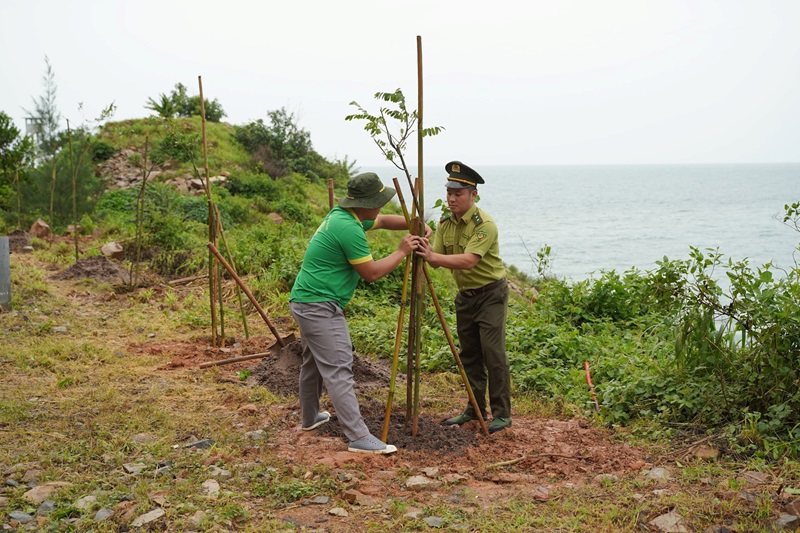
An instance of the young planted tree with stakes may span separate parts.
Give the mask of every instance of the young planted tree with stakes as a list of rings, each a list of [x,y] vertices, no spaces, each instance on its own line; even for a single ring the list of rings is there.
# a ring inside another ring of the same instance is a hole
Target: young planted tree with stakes
[[[423,98],[421,37],[417,37],[418,81],[418,111],[408,111],[404,94],[399,88],[393,92],[378,92],[373,96],[383,103],[377,114],[373,114],[356,102],[350,102],[359,112],[344,117],[346,121],[359,120],[365,121],[364,127],[387,160],[404,173],[411,192],[412,204],[410,216],[407,211],[399,184],[395,179],[395,186],[411,232],[424,236],[424,221],[414,214],[424,215],[423,148],[423,138],[438,135],[445,128],[437,126],[424,129],[422,122]],[[406,260],[400,313],[398,318],[397,335],[393,357],[390,387],[382,438],[387,440],[390,413],[392,406],[407,294],[409,273],[412,281],[407,352],[407,387],[406,426],[410,421],[412,435],[416,436],[419,414],[420,366],[422,319],[425,307],[423,278],[427,278],[427,283],[437,308],[441,323],[446,333],[471,401],[476,404],[436,297],[427,267],[421,258],[414,255],[412,261]],[[413,133],[417,133],[418,155],[417,167],[419,175],[415,185],[412,180],[405,155],[407,144]],[[481,421],[483,432],[488,435],[485,424]]]

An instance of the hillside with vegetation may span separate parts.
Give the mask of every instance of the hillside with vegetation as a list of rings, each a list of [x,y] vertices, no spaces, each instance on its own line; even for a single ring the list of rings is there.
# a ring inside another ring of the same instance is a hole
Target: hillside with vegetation
[[[800,269],[774,273],[770,267],[723,261],[718,253],[694,249],[687,259],[665,259],[652,271],[605,272],[576,284],[549,276],[547,248],[537,254],[538,275],[532,279],[509,268],[514,291],[509,306],[507,345],[514,388],[514,426],[490,438],[471,428],[444,430],[435,422],[464,406],[465,396],[444,330],[430,301],[426,309],[422,350],[424,439],[407,441],[395,457],[355,458],[343,451],[341,435],[300,433],[296,396],[270,379],[288,369],[275,367],[274,334],[223,270],[219,294],[209,297],[209,205],[222,233],[218,245],[283,336],[297,331],[288,311],[288,297],[309,239],[329,208],[329,182],[338,198],[357,168],[352,161],[329,161],[314,151],[310,134],[283,108],[245,125],[227,125],[219,102],[205,102],[218,120],[202,123],[197,99],[179,86],[147,103],[158,116],[114,122],[107,118],[66,131],[45,125],[36,139],[21,135],[5,113],[0,113],[0,231],[11,241],[11,306],[0,313],[0,467],[7,483],[0,491],[0,513],[7,528],[111,531],[136,527],[154,530],[401,530],[446,527],[469,530],[674,531],[767,531],[800,512],[800,375]],[[381,419],[401,303],[402,268],[372,284],[362,283],[347,311],[354,349],[374,383],[358,391],[367,416]],[[432,270],[432,280],[447,323],[454,327],[454,283],[446,271]],[[374,257],[384,257],[396,247],[399,236],[377,232],[369,237]],[[798,231],[798,203],[786,205],[786,231]],[[257,352],[273,355],[227,365],[199,366]],[[221,332],[208,307],[218,303]],[[113,255],[102,249],[115,242]]]

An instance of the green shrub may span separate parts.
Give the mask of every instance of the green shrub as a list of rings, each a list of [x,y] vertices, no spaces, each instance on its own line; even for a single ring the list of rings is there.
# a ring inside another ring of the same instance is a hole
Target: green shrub
[[[108,141],[101,139],[94,142],[93,149],[92,160],[97,163],[106,161],[115,155],[116,155],[117,151]]]

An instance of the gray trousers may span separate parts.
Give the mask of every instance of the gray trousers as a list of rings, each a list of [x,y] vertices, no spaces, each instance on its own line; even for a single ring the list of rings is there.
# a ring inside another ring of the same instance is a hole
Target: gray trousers
[[[309,303],[290,302],[290,311],[300,329],[303,357],[299,380],[299,396],[303,426],[307,427],[313,424],[319,411],[319,400],[324,384],[328,392],[345,435],[351,442],[367,436],[371,433],[362,418],[354,390],[353,357],[352,345],[346,320],[341,308],[333,302]]]

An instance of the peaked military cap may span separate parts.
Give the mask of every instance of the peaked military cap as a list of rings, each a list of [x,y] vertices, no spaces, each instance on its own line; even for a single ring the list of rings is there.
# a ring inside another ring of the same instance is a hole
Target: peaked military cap
[[[457,189],[471,187],[477,188],[477,185],[485,183],[480,174],[473,169],[459,161],[451,161],[445,165],[445,169],[448,174],[446,186],[448,188]]]

